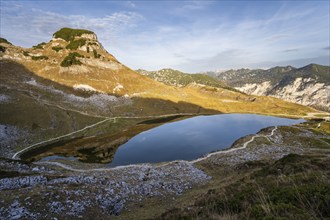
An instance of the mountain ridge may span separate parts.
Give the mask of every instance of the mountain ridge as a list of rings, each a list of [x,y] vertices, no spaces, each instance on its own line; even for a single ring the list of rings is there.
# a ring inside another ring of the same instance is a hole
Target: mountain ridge
[[[267,96],[271,96],[292,102],[309,106],[312,106],[322,110],[330,111],[330,99],[328,91],[330,90],[330,67],[316,64],[310,64],[300,68],[295,68],[291,66],[281,67],[274,67],[266,70],[256,69],[246,69],[230,70],[217,74],[217,78],[225,82],[229,85],[241,91],[249,94]]]
[[[173,86],[180,87],[185,87],[190,85],[188,84],[198,84],[202,86],[209,86],[218,88],[222,88],[232,90],[234,89],[230,87],[223,82],[210,77],[203,74],[190,74],[169,68],[165,68],[157,71],[148,71],[141,69],[136,70],[136,72],[162,83]]]

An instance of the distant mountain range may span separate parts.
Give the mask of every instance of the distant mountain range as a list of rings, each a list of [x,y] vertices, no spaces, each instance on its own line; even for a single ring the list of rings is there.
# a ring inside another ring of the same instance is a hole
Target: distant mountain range
[[[212,76],[245,93],[262,96],[270,96],[304,105],[312,106],[321,110],[330,111],[330,67],[315,64],[311,64],[301,68],[295,68],[291,66],[281,67],[275,67],[267,70],[257,69],[247,69],[229,70],[221,73],[209,72],[207,74]]]
[[[209,86],[219,88],[223,88],[235,91],[240,91],[251,95],[266,96],[270,96],[291,102],[314,107],[321,110],[330,111],[330,67],[315,64],[311,64],[301,68],[296,68],[291,66],[281,67],[275,67],[267,70],[259,69],[244,69],[230,70],[222,72],[209,72],[194,74],[189,74],[181,72],[177,70],[169,69],[164,69],[156,71],[148,71],[140,69],[137,72],[159,82],[169,85],[179,87],[185,87],[193,84],[203,86]]]
[[[141,69],[137,69],[136,72],[162,83],[173,86],[180,87],[185,87],[191,84],[199,85],[204,86],[208,86],[218,88],[222,88],[232,90],[234,89],[225,83],[219,80],[207,75],[203,74],[192,74],[184,73],[180,71],[172,69],[163,69],[156,71],[149,71]]]

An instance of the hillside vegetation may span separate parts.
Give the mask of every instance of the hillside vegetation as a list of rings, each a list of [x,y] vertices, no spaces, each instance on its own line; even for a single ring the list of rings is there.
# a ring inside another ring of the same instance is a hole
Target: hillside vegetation
[[[0,37],[0,43],[4,43],[7,44],[12,45],[12,43],[10,43],[7,39],[3,38]]]
[[[63,28],[53,34],[54,37],[56,38],[60,38],[66,41],[71,41],[75,39],[75,37],[79,37],[83,34],[94,34],[94,32],[88,30],[80,29]]]
[[[149,71],[143,70],[139,69],[141,70],[137,70],[137,72],[150,78],[168,85],[180,87],[184,87],[190,84],[197,84],[214,87],[219,88],[223,88],[231,90],[233,90],[232,88],[228,86],[223,82],[206,75],[202,74],[189,74],[181,72],[177,70],[169,69],[164,69],[157,71]]]

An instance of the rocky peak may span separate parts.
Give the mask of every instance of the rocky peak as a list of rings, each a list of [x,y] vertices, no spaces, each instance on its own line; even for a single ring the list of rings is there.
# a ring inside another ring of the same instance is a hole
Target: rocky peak
[[[91,56],[95,58],[107,57],[109,55],[107,51],[106,51],[98,40],[97,35],[93,32],[89,30],[82,29],[62,28],[53,34],[52,43],[54,45],[58,45],[72,52],[72,51],[76,52],[83,51],[87,53],[86,56]],[[112,57],[111,55],[111,59],[115,59]],[[90,54],[92,55],[87,55]]]
[[[97,41],[98,40],[96,34],[92,33],[93,34],[83,34],[79,37],[81,38],[90,40],[94,41]]]

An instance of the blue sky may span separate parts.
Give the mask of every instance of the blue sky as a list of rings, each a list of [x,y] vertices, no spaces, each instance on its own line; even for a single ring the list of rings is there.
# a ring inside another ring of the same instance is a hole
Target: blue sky
[[[49,41],[53,33],[63,27],[82,28],[94,31],[105,48],[121,62],[133,69],[143,68],[149,70],[155,70],[163,68],[173,68],[188,72],[195,72],[236,68],[267,68],[279,65],[291,65],[299,67],[312,63],[329,65],[330,43],[329,1],[85,1],[1,1],[1,18],[0,35],[16,45],[30,47],[44,41]]]

